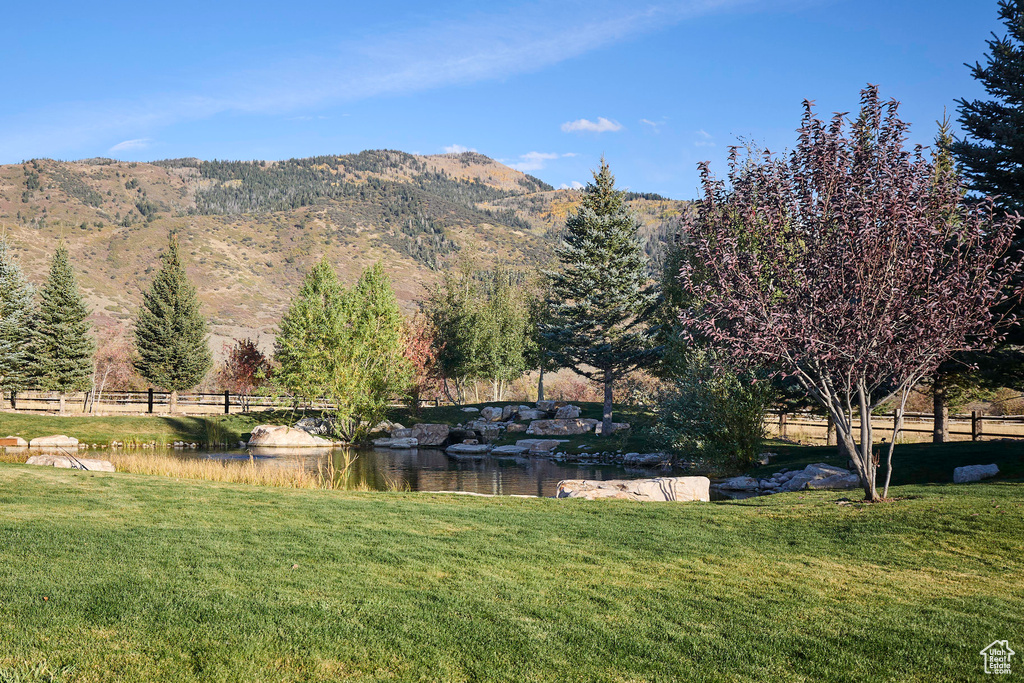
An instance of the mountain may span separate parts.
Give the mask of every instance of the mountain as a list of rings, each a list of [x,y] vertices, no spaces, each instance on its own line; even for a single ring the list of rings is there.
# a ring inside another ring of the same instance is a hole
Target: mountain
[[[193,279],[210,318],[217,352],[224,340],[241,336],[260,337],[266,346],[285,307],[308,268],[326,252],[344,281],[352,283],[366,265],[383,260],[404,307],[411,313],[442,269],[462,255],[484,265],[499,261],[522,268],[550,265],[565,215],[579,203],[578,190],[556,190],[540,180],[475,153],[418,156],[386,149],[355,154],[274,161],[206,161],[190,158],[141,163],[98,158],[69,162],[40,159],[0,167],[0,220],[19,260],[33,281],[41,283],[58,240],[67,240],[83,290],[100,327],[130,322],[156,270],[169,230],[177,233]],[[642,219],[651,259],[656,266],[686,202],[630,193],[630,203]]]

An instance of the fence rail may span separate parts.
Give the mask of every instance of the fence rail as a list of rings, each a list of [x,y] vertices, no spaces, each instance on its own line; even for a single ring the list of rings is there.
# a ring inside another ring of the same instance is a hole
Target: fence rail
[[[124,412],[143,413],[166,413],[171,411],[171,392],[151,390],[144,391],[106,391],[93,397],[92,392],[23,391],[13,391],[4,396],[0,408],[7,405],[16,410],[29,412],[92,413]],[[286,409],[300,406],[311,410],[332,410],[336,407],[333,403],[321,400],[305,402],[288,395],[244,395],[226,391],[219,393],[194,392],[177,394],[175,408],[177,413],[209,414],[218,413],[228,414],[263,409]],[[405,404],[396,399],[390,403],[396,406]]]
[[[980,411],[973,411],[969,413],[948,415],[946,434],[950,436],[967,436],[973,441],[979,441],[985,438],[997,438],[1024,439],[1024,415],[987,415]],[[810,427],[829,430],[829,422],[826,417],[807,412],[791,412],[773,411],[772,416],[772,423],[778,430],[780,436],[786,439],[789,427]],[[933,434],[935,417],[934,413],[904,412],[901,433]],[[878,413],[872,415],[872,425],[877,431],[881,428],[891,430],[899,416],[898,412]],[[1020,426],[1015,432],[998,428],[1005,427]]]

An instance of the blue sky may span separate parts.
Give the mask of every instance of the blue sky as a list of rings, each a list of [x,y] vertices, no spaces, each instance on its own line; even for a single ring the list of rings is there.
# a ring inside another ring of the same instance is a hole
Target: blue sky
[[[859,90],[868,82],[880,84],[882,95],[899,99],[914,142],[930,143],[944,107],[955,115],[955,99],[983,94],[963,63],[982,59],[989,32],[1000,31],[995,0],[685,0],[643,3],[601,0],[515,3],[378,1],[374,2],[118,2],[11,4],[0,27],[0,56],[5,64],[5,101],[0,101],[0,164],[36,157],[75,159],[101,155],[134,161],[189,156],[211,159],[275,159],[389,148],[425,154],[472,148],[559,186],[585,181],[603,152],[622,186],[686,199],[697,195],[697,163],[708,158],[721,174],[727,147],[743,137],[777,151],[792,144],[804,97],[815,100],[822,115],[856,109]]]

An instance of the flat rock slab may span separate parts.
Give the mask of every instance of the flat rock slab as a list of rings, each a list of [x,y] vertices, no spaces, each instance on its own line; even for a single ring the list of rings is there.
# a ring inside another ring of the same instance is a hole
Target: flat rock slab
[[[248,443],[249,447],[274,448],[294,448],[329,447],[332,442],[310,434],[303,430],[281,425],[260,425],[253,428]]]
[[[529,449],[525,447],[516,445],[505,445],[503,446],[498,446],[493,448],[491,452],[492,455],[501,456],[516,456],[528,453]]]
[[[492,447],[487,444],[466,444],[455,444],[451,445],[446,449],[446,453],[457,456],[466,455],[486,455],[491,451]]]
[[[0,447],[14,447],[21,448],[26,447],[30,444],[24,438],[16,436],[8,436],[6,437],[0,438]]]
[[[958,484],[974,482],[983,479],[993,477],[999,473],[999,467],[995,464],[987,465],[976,465],[954,468],[953,481]]]
[[[706,477],[659,477],[649,479],[597,481],[593,480],[564,480],[558,483],[556,498],[582,498],[590,500],[609,498],[642,501],[710,501],[710,480]]]
[[[550,436],[577,435],[594,431],[595,426],[599,421],[592,419],[580,419],[563,419],[535,420],[530,423],[526,433],[531,435]]]
[[[72,457],[61,455],[49,454],[33,455],[27,460],[26,464],[33,465],[82,470],[88,471],[115,472],[114,466],[108,461]]]
[[[56,448],[60,447],[77,449],[80,441],[76,438],[63,435],[52,435],[48,436],[37,437],[29,441],[29,446],[33,448]]]
[[[410,449],[418,447],[418,442],[417,438],[408,437],[404,438],[380,438],[373,441],[373,446],[379,448],[402,449]]]

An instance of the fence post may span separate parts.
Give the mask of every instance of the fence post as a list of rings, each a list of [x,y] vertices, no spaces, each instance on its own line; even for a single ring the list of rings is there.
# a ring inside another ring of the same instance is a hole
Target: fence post
[[[148,388],[148,413],[152,414],[154,411],[154,392],[153,388]]]
[[[972,441],[980,441],[983,437],[983,418],[981,412],[976,410],[972,412]]]
[[[224,413],[229,415],[230,409],[230,391],[225,389],[224,396]]]
[[[779,430],[780,438],[787,438],[787,414],[784,412],[780,412],[779,423]]]

